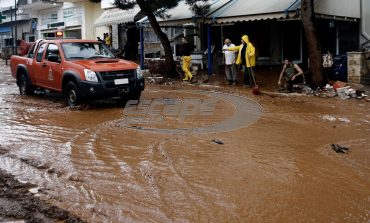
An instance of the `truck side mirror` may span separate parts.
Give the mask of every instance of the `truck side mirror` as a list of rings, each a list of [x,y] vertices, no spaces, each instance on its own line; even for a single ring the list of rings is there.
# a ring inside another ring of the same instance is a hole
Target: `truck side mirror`
[[[60,63],[59,58],[57,54],[50,54],[49,56],[48,54],[47,60],[51,62],[53,62]]]

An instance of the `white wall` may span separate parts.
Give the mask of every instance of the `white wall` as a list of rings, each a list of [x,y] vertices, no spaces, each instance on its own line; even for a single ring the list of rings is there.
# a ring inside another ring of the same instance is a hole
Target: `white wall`
[[[94,33],[96,38],[99,37],[102,39],[103,39],[104,33],[109,33],[110,31],[108,26],[98,26],[100,27],[95,27],[95,33]]]
[[[101,8],[104,9],[116,7],[114,5],[114,0],[101,0]]]
[[[362,6],[361,13],[362,11],[362,16],[360,24],[361,24],[361,28],[362,36],[361,34],[360,44],[364,43],[365,41],[370,40],[370,1],[368,0],[361,0]]]
[[[13,7],[14,9],[14,4],[15,4],[14,0],[0,0],[0,9],[10,9],[8,8]],[[18,0],[17,1],[18,3]]]
[[[40,28],[41,28],[43,24],[42,23],[42,17],[43,15],[47,15],[53,13],[57,13],[58,15],[58,20],[62,20],[63,16],[63,13],[61,17],[60,15],[60,11],[62,11],[62,7],[56,7],[48,9],[47,9],[40,11],[34,12],[32,13],[37,15],[37,38],[43,38],[41,32]]]
[[[58,22],[62,22],[64,20],[63,17],[63,11],[64,9],[81,7],[82,9],[82,15],[81,24],[77,24],[82,26],[81,27],[81,35],[82,39],[91,39],[95,40],[96,38],[94,23],[95,19],[99,17],[103,12],[103,8],[102,10],[101,7],[100,3],[93,3],[89,1],[80,1],[82,2],[73,3],[69,3],[65,2],[61,7],[57,7],[44,10],[33,13],[37,15],[38,20],[38,24],[39,28],[41,25],[41,21],[42,15],[47,15],[53,13],[57,13],[58,15]],[[38,32],[39,36],[40,38],[41,36],[41,31]]]
[[[103,13],[103,9],[101,9],[101,5],[98,3],[93,3],[89,1],[86,1],[82,4],[84,4],[84,9],[83,24],[82,35],[82,39],[89,39],[96,40],[96,37],[99,36],[102,38],[102,35],[96,33],[94,25],[95,20]]]
[[[355,18],[360,18],[360,0],[317,0],[315,4],[315,9],[316,13],[337,16]],[[368,2],[370,1],[368,0],[364,0]]]

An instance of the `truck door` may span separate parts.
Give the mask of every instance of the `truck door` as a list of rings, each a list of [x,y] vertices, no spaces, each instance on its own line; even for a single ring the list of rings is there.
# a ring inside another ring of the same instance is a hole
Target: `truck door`
[[[47,77],[44,76],[46,68],[46,65],[43,60],[44,55],[46,50],[47,44],[48,43],[42,43],[38,49],[36,53],[36,56],[34,61],[32,65],[33,69],[33,73],[36,83],[38,86],[47,88]]]
[[[33,64],[34,60],[35,52],[36,49],[38,44],[36,43],[34,44],[33,45],[28,53],[27,57],[27,61],[26,63],[27,69],[29,73],[29,76],[33,84],[34,83],[35,85],[36,81],[34,75]]]
[[[62,80],[62,76],[61,71],[62,73],[62,67],[61,62],[62,62],[59,49],[57,45],[53,43],[49,43],[46,52],[45,57],[43,61],[43,64],[45,64],[44,74],[43,75],[46,79],[47,86],[52,89],[57,90],[61,90]]]

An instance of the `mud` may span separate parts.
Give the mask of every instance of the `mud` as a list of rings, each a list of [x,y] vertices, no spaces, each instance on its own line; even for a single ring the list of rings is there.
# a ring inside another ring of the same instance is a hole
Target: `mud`
[[[29,191],[38,191],[31,188],[36,188],[36,186],[28,183],[21,183],[15,179],[12,175],[0,172],[0,221],[3,222],[20,220],[26,222],[34,223],[39,222],[61,222],[80,223],[84,222],[79,218],[73,215],[68,212],[50,204],[46,202],[35,196],[35,194]]]
[[[138,128],[128,128],[121,124],[127,115],[123,106],[113,101],[100,101],[72,110],[65,106],[60,95],[49,94],[30,96],[21,96],[6,68],[0,68],[0,172],[10,173],[19,181],[34,185],[38,188],[36,195],[43,201],[63,209],[88,222],[370,222],[370,103],[362,100],[348,100],[321,98],[289,94],[277,94],[271,91],[272,82],[261,84],[262,95],[256,96],[248,89],[239,86],[213,85],[217,79],[201,86],[178,83],[163,85],[149,84],[142,97],[147,100],[169,98],[184,98],[190,95],[199,99],[210,97],[193,94],[198,91],[227,93],[254,101],[262,106],[262,113],[255,121],[235,129],[205,133],[189,132],[178,134],[144,131],[145,125],[137,125]],[[171,129],[183,126],[195,128],[222,122],[235,115],[235,107],[227,100],[222,100],[213,116],[178,119],[170,116],[164,123],[153,123],[150,127]],[[331,147],[333,143],[350,148],[348,154],[337,154]],[[335,122],[323,119],[325,115],[336,117]],[[239,117],[238,125],[250,117]],[[271,78],[271,72],[258,80]],[[339,118],[350,122],[341,122]],[[194,93],[178,93],[185,91]]]

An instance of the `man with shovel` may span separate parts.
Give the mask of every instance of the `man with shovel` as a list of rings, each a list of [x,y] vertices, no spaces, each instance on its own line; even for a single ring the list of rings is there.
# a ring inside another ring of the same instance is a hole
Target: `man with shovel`
[[[255,52],[255,48],[251,42],[249,42],[249,38],[247,35],[243,35],[241,39],[241,45],[233,47],[224,50],[231,51],[238,51],[238,55],[237,57],[236,64],[242,67],[242,70],[244,74],[244,86],[246,87],[250,87],[252,79],[255,82],[252,84],[256,85],[255,80],[253,69],[256,63]]]

